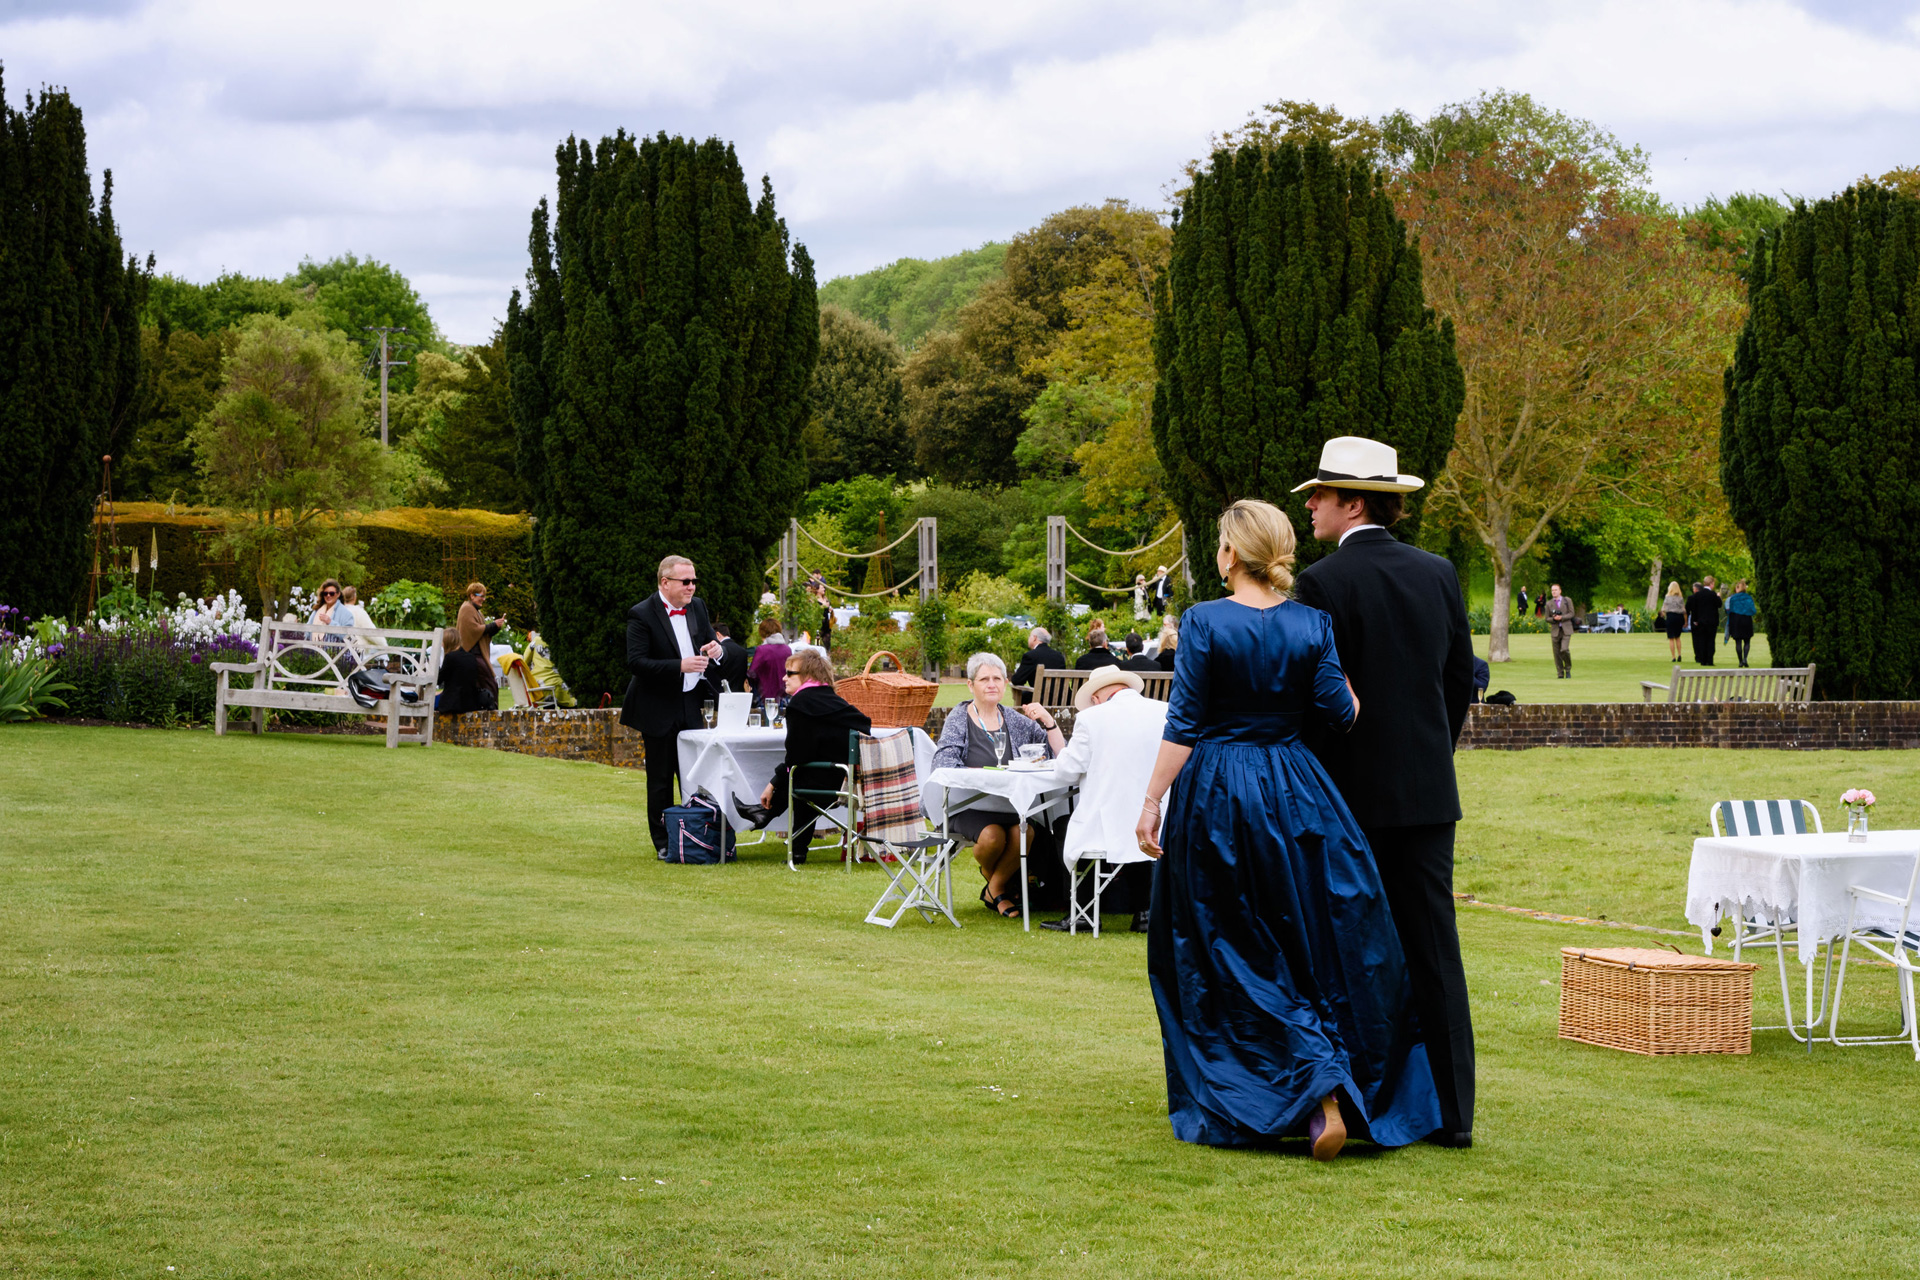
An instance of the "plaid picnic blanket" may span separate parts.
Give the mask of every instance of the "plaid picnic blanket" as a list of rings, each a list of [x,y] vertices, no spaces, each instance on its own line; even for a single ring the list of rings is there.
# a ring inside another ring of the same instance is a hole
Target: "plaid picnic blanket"
[[[925,836],[911,731],[903,731],[880,739],[862,734],[859,749],[859,767],[863,814],[862,829],[867,839],[897,843]]]

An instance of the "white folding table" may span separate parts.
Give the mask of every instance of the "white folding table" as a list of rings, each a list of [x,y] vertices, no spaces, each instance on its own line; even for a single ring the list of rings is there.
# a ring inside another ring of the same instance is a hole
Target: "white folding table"
[[[1035,819],[1062,816],[1070,811],[1074,784],[1059,780],[1050,766],[1037,769],[1001,768],[942,768],[923,776],[922,805],[929,818],[947,835],[948,821],[954,814],[997,802],[1012,810],[1019,820],[1020,880],[1023,929],[1031,931],[1027,868],[1028,847],[1026,824]]]
[[[784,727],[748,727],[734,730],[708,729],[682,731],[677,738],[682,794],[688,798],[704,790],[721,804],[724,818],[737,830],[747,830],[752,824],[738,813],[733,801],[755,806],[786,754],[786,731]],[[916,770],[923,779],[931,772],[933,743],[924,731],[907,730],[913,734]],[[781,814],[767,830],[785,832],[788,827],[788,814]],[[901,730],[880,729],[873,736],[882,737]]]
[[[1814,1011],[1813,967],[1821,947],[1846,933],[1852,885],[1904,896],[1920,851],[1920,830],[1871,831],[1864,843],[1852,843],[1844,832],[1699,838],[1694,841],[1688,884],[1686,919],[1701,929],[1704,947],[1711,953],[1713,928],[1724,918],[1756,919],[1797,932],[1797,959],[1806,971],[1804,1038],[1792,1023],[1783,942],[1775,944],[1788,1032],[1797,1040],[1830,1039],[1813,1034],[1826,1012],[1827,982],[1823,982],[1819,1012]],[[1898,927],[1900,910],[1863,899],[1855,919],[1856,927]],[[1827,968],[1830,980],[1833,957],[1829,944]]]

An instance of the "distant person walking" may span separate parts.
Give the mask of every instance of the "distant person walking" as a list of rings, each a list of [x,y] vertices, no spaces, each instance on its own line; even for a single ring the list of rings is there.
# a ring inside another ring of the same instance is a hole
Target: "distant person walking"
[[[1526,588],[1523,584],[1518,591],[1517,603],[1515,611],[1516,617],[1523,618],[1527,615],[1530,601],[1530,597]]]
[[[1733,644],[1739,666],[1745,668],[1749,666],[1750,643],[1754,633],[1757,604],[1743,579],[1735,582],[1733,593],[1726,602],[1728,617],[1729,636]]]
[[[1660,615],[1661,627],[1669,639],[1671,660],[1676,663],[1682,661],[1681,636],[1685,626],[1686,614],[1686,600],[1681,591],[1680,584],[1676,581],[1670,581],[1664,598]]]
[[[1574,622],[1575,608],[1572,601],[1563,596],[1560,584],[1550,584],[1550,595],[1545,607],[1545,614],[1549,623],[1551,644],[1557,679],[1571,678],[1571,660],[1570,645]]]
[[[1695,660],[1699,666],[1714,666],[1714,654],[1719,626],[1722,603],[1716,591],[1714,578],[1709,574],[1687,602]]]

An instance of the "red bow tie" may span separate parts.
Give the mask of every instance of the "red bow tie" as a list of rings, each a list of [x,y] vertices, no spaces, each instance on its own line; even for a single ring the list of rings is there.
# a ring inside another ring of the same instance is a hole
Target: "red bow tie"
[[[667,611],[670,617],[677,616],[683,616],[687,613],[685,608],[671,608]]]

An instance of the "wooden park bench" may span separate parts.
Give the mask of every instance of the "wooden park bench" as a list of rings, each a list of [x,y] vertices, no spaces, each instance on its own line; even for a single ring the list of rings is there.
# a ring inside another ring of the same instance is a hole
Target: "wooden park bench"
[[[1033,687],[1034,699],[1055,715],[1072,708],[1075,695],[1092,671],[1076,669],[1050,669],[1042,667],[1036,670]],[[1170,700],[1172,672],[1137,672],[1143,683],[1143,696],[1164,702]]]
[[[1796,703],[1810,701],[1815,670],[1814,663],[1802,668],[1773,668],[1685,669],[1675,664],[1668,684],[1642,680],[1643,702],[1652,703],[1654,690],[1665,690],[1668,703],[1711,702]]]
[[[387,746],[398,746],[403,722],[411,722],[410,740],[431,744],[442,640],[437,632],[270,621],[263,625],[257,660],[245,663],[217,662],[210,665],[217,674],[215,732],[224,735],[230,706],[251,708],[252,732],[263,733],[267,709],[299,710],[382,716],[387,722]],[[417,702],[396,695],[379,700],[371,712],[348,693],[347,676],[359,669],[384,669],[396,688],[418,689]],[[234,687],[232,676],[251,676],[249,688]]]

